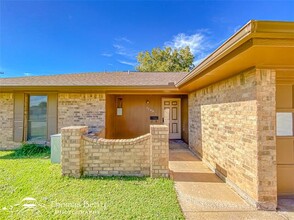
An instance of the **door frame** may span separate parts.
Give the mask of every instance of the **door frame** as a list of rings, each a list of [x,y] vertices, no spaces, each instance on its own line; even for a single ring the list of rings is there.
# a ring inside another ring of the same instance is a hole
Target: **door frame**
[[[169,133],[169,139],[180,139],[182,138],[181,133],[182,129],[181,118],[181,98],[169,98],[165,97],[163,98],[162,99],[162,104],[161,108],[162,114],[162,118],[164,118],[164,101],[178,101],[178,113],[177,111],[178,119],[179,126],[178,129],[178,135],[176,136],[170,134],[172,133]],[[171,116],[171,111],[170,114]],[[170,127],[169,130],[170,132]]]
[[[278,196],[286,197],[288,196],[293,197],[294,193],[293,183],[294,179],[292,175],[294,168],[293,152],[294,148],[294,115],[293,117],[294,109],[293,101],[294,91],[294,82],[289,79],[286,74],[284,77],[281,73],[281,76],[290,80],[285,83],[281,83],[278,81],[276,81],[276,126],[278,125],[278,113],[292,113],[292,134],[277,134],[277,126],[276,129],[276,155],[277,177],[277,192]]]

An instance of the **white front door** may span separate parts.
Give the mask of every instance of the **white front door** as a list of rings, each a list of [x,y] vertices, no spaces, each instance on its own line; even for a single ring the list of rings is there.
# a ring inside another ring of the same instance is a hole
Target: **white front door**
[[[169,111],[169,138],[172,139],[181,139],[181,99],[179,98],[163,98],[162,101],[162,116],[164,119],[164,112],[167,108]]]

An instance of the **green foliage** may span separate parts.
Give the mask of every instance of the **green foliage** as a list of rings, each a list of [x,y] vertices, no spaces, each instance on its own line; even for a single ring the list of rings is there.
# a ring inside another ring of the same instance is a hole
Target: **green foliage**
[[[139,64],[136,68],[138,71],[145,72],[151,72],[155,71],[164,72],[186,72],[191,70],[194,66],[193,62],[194,56],[191,52],[188,46],[181,49],[173,49],[170,47],[165,47],[164,49],[156,48],[152,49],[151,53],[147,51],[138,53],[137,60]]]
[[[23,143],[19,149],[14,152],[15,157],[28,157],[45,156],[49,156],[50,154],[50,148],[49,146],[33,143]]]
[[[15,158],[11,156],[12,151],[0,152],[0,187],[1,191],[0,202],[0,219],[184,219],[183,215],[179,206],[172,181],[168,179],[153,179],[145,177],[86,177],[78,179],[66,177],[62,177],[60,164],[51,164],[50,160],[35,157],[25,158]],[[33,204],[30,206],[25,206],[25,204]]]

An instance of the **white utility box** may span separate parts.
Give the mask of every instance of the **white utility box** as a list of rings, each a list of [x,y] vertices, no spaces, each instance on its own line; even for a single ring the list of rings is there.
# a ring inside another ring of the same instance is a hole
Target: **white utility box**
[[[54,134],[56,135],[51,135],[51,163],[60,163],[61,161],[61,134]]]

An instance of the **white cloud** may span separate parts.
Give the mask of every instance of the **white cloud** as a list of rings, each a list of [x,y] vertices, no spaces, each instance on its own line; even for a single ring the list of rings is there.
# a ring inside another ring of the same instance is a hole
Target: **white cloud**
[[[123,50],[126,48],[122,45],[118,44],[113,44],[113,47],[118,50]]]
[[[112,57],[113,54],[109,53],[102,53],[101,56],[108,57]]]
[[[133,62],[126,61],[122,60],[117,60],[119,63],[131,66],[133,66],[133,67],[137,65],[137,63]]]
[[[173,37],[174,38],[170,41],[164,43],[166,44],[163,45],[178,49],[183,48],[187,46],[189,46],[193,54],[196,54],[203,51],[205,48],[205,36],[204,34],[199,32],[192,35],[187,35],[183,33],[180,33]]]
[[[164,43],[165,48],[166,47],[170,47],[174,49],[178,49],[183,48],[187,46],[189,46],[192,53],[194,54],[195,58],[194,65],[198,64],[202,61],[210,54],[212,49],[215,49],[217,45],[216,44],[211,42],[210,39],[210,34],[209,30],[205,29],[202,30],[200,30],[193,34],[189,35],[184,33],[180,33],[174,36],[171,41],[168,41]]]
[[[124,57],[132,60],[136,60],[137,52],[134,50],[121,44],[116,44],[118,43],[114,44],[113,43],[114,50],[115,48],[115,53]]]
[[[115,39],[116,41],[125,42],[129,44],[133,44],[133,42],[127,38],[125,37],[122,37],[118,38]]]
[[[114,39],[113,47],[114,49],[114,55],[118,55],[117,63],[118,62],[122,64],[134,67],[137,65],[136,61],[136,57],[138,53],[134,48],[133,42],[127,38],[125,37],[122,37]]]
[[[120,55],[127,56],[128,55],[127,50],[123,45],[117,44],[113,44],[113,46],[115,49],[115,53]]]

